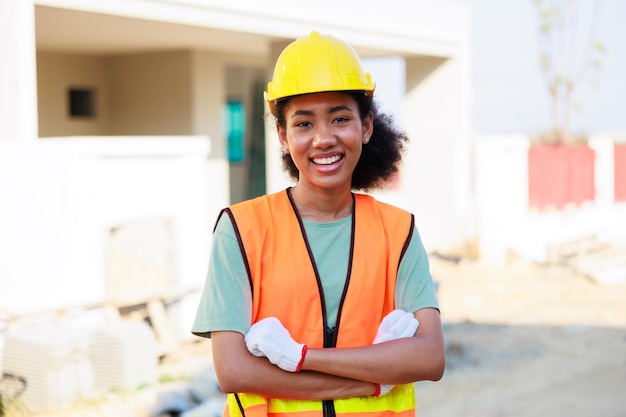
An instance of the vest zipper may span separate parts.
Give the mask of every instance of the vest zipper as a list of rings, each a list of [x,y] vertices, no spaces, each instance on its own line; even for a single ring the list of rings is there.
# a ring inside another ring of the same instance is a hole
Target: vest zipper
[[[324,401],[323,402],[323,416],[326,417],[336,417],[336,414],[333,400],[326,400]]]
[[[356,215],[355,211],[356,201],[353,193],[352,200],[353,205],[352,212],[352,221],[351,232],[350,251],[347,274],[336,320],[335,327],[329,329],[328,324],[324,294],[320,276],[306,233],[302,219],[292,198],[289,188],[286,191],[288,198],[296,216],[314,271],[320,296],[322,318],[324,329],[324,348],[335,348],[337,341],[337,334],[339,327],[343,305],[346,296],[351,274],[354,249],[354,239],[356,220]],[[336,413],[333,400],[323,400],[323,417],[336,417]]]
[[[331,328],[326,325],[325,327],[324,340],[324,347],[330,347],[334,348],[336,344],[335,331],[335,327]],[[336,417],[336,413],[333,400],[324,400],[323,403],[323,417]]]
[[[336,340],[335,333],[336,327],[330,328],[326,326],[325,325],[326,329],[324,336],[324,347],[335,347],[336,345]]]

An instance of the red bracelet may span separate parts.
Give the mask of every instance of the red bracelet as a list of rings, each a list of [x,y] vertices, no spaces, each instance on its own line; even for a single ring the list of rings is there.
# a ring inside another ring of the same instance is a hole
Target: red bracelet
[[[375,398],[379,397],[381,392],[381,388],[380,384],[376,383],[375,386],[375,392],[372,396]]]
[[[302,355],[300,360],[296,368],[295,372],[299,372],[300,371],[302,366],[305,359],[305,358],[308,348],[306,344],[302,346]]]

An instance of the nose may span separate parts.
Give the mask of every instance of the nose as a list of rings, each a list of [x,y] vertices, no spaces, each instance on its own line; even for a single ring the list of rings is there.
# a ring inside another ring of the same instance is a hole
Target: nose
[[[335,145],[335,138],[331,131],[332,130],[325,126],[322,126],[316,130],[314,138],[312,143],[314,147],[322,148],[326,148]]]

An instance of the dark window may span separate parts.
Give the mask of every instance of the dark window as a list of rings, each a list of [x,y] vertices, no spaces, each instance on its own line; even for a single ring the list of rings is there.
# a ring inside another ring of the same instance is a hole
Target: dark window
[[[69,113],[70,117],[95,117],[96,115],[95,90],[88,88],[69,88]]]

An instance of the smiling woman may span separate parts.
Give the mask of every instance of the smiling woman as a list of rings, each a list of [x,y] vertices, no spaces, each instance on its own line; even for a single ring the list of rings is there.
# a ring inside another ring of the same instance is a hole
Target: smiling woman
[[[294,165],[293,171],[297,173],[298,186],[294,190],[294,199],[299,189],[303,189],[319,187],[319,192],[338,192],[351,190],[352,176],[361,154],[363,144],[368,143],[372,132],[372,114],[368,112],[363,120],[356,100],[349,94],[338,92],[327,92],[297,96],[290,99],[280,108],[283,112],[286,124],[278,123],[277,130],[284,154],[283,162]],[[351,200],[346,200],[348,213],[351,205]],[[309,220],[321,220],[313,218]]]
[[[314,32],[288,45],[279,57],[265,96],[275,121],[283,157],[283,166],[297,184],[291,188],[226,207],[218,216],[205,286],[192,330],[195,335],[212,338],[213,358],[221,390],[230,394],[224,416],[263,416],[270,415],[324,417],[347,416],[355,417],[408,416],[415,415],[414,381],[440,379],[446,362],[439,308],[426,254],[411,212],[378,201],[363,192],[383,186],[399,168],[407,136],[393,125],[391,117],[381,113],[373,99],[375,84],[362,68],[359,57],[349,45],[333,37]]]
[[[377,103],[365,94],[356,92],[348,92],[348,94],[342,93],[345,97],[351,96],[354,103],[350,108],[355,111],[354,104],[358,113],[352,116],[372,124],[371,131],[363,133],[362,140],[363,144],[360,157],[351,178],[351,189],[366,191],[383,187],[393,176],[398,170],[405,144],[409,140],[404,133],[400,131],[393,125],[391,116],[379,112]],[[286,129],[287,123],[285,108],[292,99],[285,99],[277,102],[274,107],[277,128],[279,132]],[[284,146],[282,158],[283,168],[295,181],[299,180],[300,172]]]

